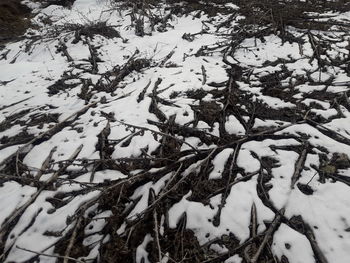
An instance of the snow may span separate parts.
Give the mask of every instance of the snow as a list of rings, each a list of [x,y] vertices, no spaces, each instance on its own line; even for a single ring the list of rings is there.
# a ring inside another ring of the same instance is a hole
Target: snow
[[[217,155],[216,155],[213,161],[212,162],[214,166],[214,167],[213,171],[209,174],[209,179],[216,179],[221,178],[222,174],[224,170],[225,165],[227,162],[227,160],[233,152],[233,150],[231,149],[226,149],[222,151]]]
[[[312,263],[316,262],[313,254],[311,246],[307,239],[301,234],[285,225],[286,224],[281,224],[275,234],[272,246],[272,250],[277,256],[280,260],[283,255],[287,257],[290,263]]]
[[[0,230],[4,247],[3,262],[26,262],[34,260],[35,252],[58,256],[56,246],[68,241],[80,217],[82,222],[76,247],[85,246],[88,251],[80,259],[101,261],[108,244],[122,244],[135,258],[135,262],[153,262],[157,250],[154,223],[158,223],[162,255],[161,262],[181,261],[168,246],[174,233],[178,233],[180,220],[185,218],[185,228],[192,231],[200,247],[209,244],[210,256],[223,255],[225,263],[241,263],[246,261],[241,250],[232,254],[235,245],[222,241],[224,236],[242,245],[253,236],[250,230],[252,212],[256,212],[258,234],[263,236],[278,211],[285,209],[283,221],[273,233],[264,251],[271,247],[272,254],[282,262],[285,256],[290,263],[316,262],[317,255],[307,235],[291,227],[291,218],[300,216],[311,229],[318,247],[328,262],[347,263],[350,256],[350,194],[349,187],[350,167],[338,167],[332,156],[341,153],[350,158],[349,74],[344,62],[349,56],[348,44],[350,35],[339,27],[324,31],[309,31],[320,41],[331,40],[322,58],[328,62],[320,67],[306,31],[286,26],[287,32],[302,41],[285,41],[279,32],[262,33],[260,38],[250,36],[258,29],[251,27],[243,40],[231,50],[231,37],[244,27],[239,21],[243,19],[239,7],[231,3],[225,5],[225,12],[212,17],[204,12],[174,15],[166,21],[165,30],[152,30],[149,18],[145,19],[145,37],[136,36],[129,6],[116,7],[104,0],[76,0],[71,9],[56,5],[43,8],[37,3],[27,0],[35,13],[32,21],[37,26],[27,31],[25,38],[7,44],[0,50]],[[52,28],[69,24],[90,25],[98,22],[105,22],[120,32],[121,38],[107,38],[101,35],[85,36],[77,43],[73,43],[74,32],[53,32]],[[109,91],[110,86],[132,59],[149,60],[149,65],[137,70],[133,68]],[[290,185],[305,144],[309,146],[294,188]],[[170,12],[165,4],[146,10],[162,18]],[[93,71],[89,46],[95,48],[98,57],[97,70]],[[334,20],[346,22],[350,19],[350,12],[332,14]],[[71,61],[57,48],[62,42],[66,45]],[[41,262],[55,262],[57,258],[40,255]],[[211,113],[205,105],[219,105],[217,112]],[[24,207],[24,211],[13,220],[8,221],[15,212]],[[310,187],[312,193],[304,192],[299,185]],[[30,36],[39,36],[42,40],[31,42]],[[51,18],[52,25],[45,24],[42,18]],[[277,78],[263,82],[273,74],[278,74]],[[224,54],[233,67],[222,61]],[[183,34],[194,34],[190,42]],[[217,27],[230,17],[229,24]],[[333,65],[331,59],[344,61]],[[255,244],[262,243],[259,236]],[[154,201],[149,194],[155,193]],[[7,59],[1,57],[7,52]]]
[[[153,239],[149,233],[148,235],[146,235],[141,245],[137,247],[136,254],[136,262],[139,263],[143,262],[147,263],[151,262],[148,259],[148,252],[146,251],[146,247],[148,243],[152,241]]]
[[[273,214],[268,208],[264,206],[254,190],[256,186],[256,180],[252,180],[250,181],[237,184],[230,189],[230,193],[227,198],[226,203],[221,212],[220,226],[215,227],[212,223],[217,212],[219,203],[215,200],[220,200],[221,195],[216,196],[211,199],[210,202],[214,208],[209,207],[197,202],[188,201],[187,198],[191,196],[190,192],[185,195],[182,200],[173,206],[169,211],[169,226],[174,228],[183,214],[186,213],[187,217],[187,228],[192,229],[196,234],[200,243],[203,244],[222,235],[232,233],[242,242],[249,237],[249,227],[248,229],[251,208],[253,203],[257,205],[259,217],[258,219],[259,225],[259,233],[265,229],[263,222],[265,220],[270,220],[273,218]]]
[[[237,255],[235,255],[231,257],[226,260],[225,259],[225,263],[240,263],[242,262],[242,258]]]
[[[230,134],[235,134],[240,135],[245,133],[245,130],[241,123],[232,115],[231,114],[228,118],[227,122],[225,123],[225,127],[226,131]]]
[[[344,230],[349,226],[348,215],[350,212],[350,207],[348,203],[349,195],[348,186],[342,183],[337,182],[330,184],[323,184],[317,183],[314,195],[308,196],[304,195],[299,191],[293,191],[286,206],[286,216],[290,217],[294,215],[302,215],[304,220],[308,222],[313,229],[315,234],[316,240],[323,240],[319,245],[326,257],[331,262],[347,262],[347,256],[350,243],[350,233]]]

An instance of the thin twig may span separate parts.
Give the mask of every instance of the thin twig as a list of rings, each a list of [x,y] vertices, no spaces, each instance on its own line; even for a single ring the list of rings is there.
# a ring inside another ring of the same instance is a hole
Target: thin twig
[[[19,249],[28,252],[43,256],[55,258],[67,260],[66,262],[68,262],[68,260],[71,260],[75,262],[82,263],[86,263],[86,261],[92,261],[95,259],[84,259],[84,261],[80,260],[70,257],[63,256],[57,255],[52,255],[44,253],[38,252],[31,250],[19,247],[20,246],[15,246]]]
[[[70,259],[69,255],[74,244],[77,234],[78,229],[80,225],[82,218],[82,216],[80,216],[77,220],[77,221],[74,228],[73,232],[68,245],[66,250],[64,258],[63,263],[68,263],[69,257]]]

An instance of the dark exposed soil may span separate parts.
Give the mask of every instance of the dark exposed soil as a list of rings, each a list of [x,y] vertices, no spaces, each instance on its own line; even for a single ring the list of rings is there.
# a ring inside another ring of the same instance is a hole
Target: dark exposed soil
[[[1,45],[7,42],[15,40],[19,38],[24,34],[26,30],[30,25],[30,19],[31,9],[27,6],[21,3],[23,0],[0,0],[0,45]],[[36,2],[39,2],[43,8],[52,5],[58,5],[70,8],[75,0],[36,0]]]
[[[31,9],[24,5],[20,3],[22,0],[1,0],[0,5],[0,44],[9,41],[13,40],[17,38],[24,33],[30,24],[30,22],[28,18],[30,13]]]

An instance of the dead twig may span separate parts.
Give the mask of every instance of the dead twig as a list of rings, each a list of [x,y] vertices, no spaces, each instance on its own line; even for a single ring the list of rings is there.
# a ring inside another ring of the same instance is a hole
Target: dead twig
[[[304,165],[306,160],[308,149],[308,142],[306,142],[303,147],[303,149],[295,165],[295,169],[291,180],[291,188],[294,189],[294,186],[297,181],[299,178],[303,169],[304,169]]]
[[[82,219],[81,215],[80,217],[78,217],[76,224],[75,224],[73,232],[68,245],[67,247],[63,261],[63,263],[68,263],[69,258],[70,259],[69,255],[74,244],[77,234],[78,229],[80,225]]]
[[[141,130],[146,131],[150,131],[152,133],[167,137],[171,138],[189,146],[191,149],[198,153],[199,153],[199,150],[195,148],[195,147],[183,140],[169,134],[164,133],[162,132],[156,131],[152,129],[145,127],[130,124],[117,120],[115,120],[125,126],[130,127]]]
[[[78,116],[90,108],[94,106],[99,102],[97,101],[86,106],[80,110],[72,114],[59,123],[58,123],[51,128],[35,137],[27,143],[19,148],[17,151],[9,156],[0,163],[0,167],[1,167],[8,162],[15,156],[16,156],[18,152],[22,152],[23,151],[33,144],[39,140],[40,140],[45,137],[50,137],[58,130],[65,125],[65,123],[74,117]]]
[[[206,70],[203,64],[201,67],[201,69],[203,78],[202,81],[202,85],[205,85],[207,81],[207,77]]]
[[[45,172],[49,165],[52,158],[53,153],[56,151],[57,147],[56,145],[55,147],[53,147],[48,155],[42,164],[41,168],[37,173],[34,178],[38,180],[39,180],[43,173],[44,172]]]
[[[44,253],[38,252],[31,250],[19,247],[20,246],[16,246],[17,248],[22,250],[28,252],[43,256],[54,258],[66,260],[67,263],[69,259],[75,262],[81,263],[85,263],[87,261],[92,261],[95,259],[84,259],[84,261],[76,259],[71,257],[55,255],[52,255]]]
[[[154,209],[153,214],[154,226],[155,240],[156,246],[158,250],[158,262],[161,262],[162,258],[162,253],[159,238],[159,229],[157,215],[157,211],[158,210]],[[155,194],[153,189],[151,189],[150,192],[151,198],[153,203],[155,200]]]
[[[32,195],[23,205],[15,209],[10,216],[7,217],[2,224],[0,228],[0,235],[1,245],[4,236],[15,226],[14,222],[18,219],[19,216],[23,214],[28,207],[32,204],[47,186],[57,179],[58,176],[70,165],[80,152],[83,146],[84,145],[80,145],[72,155],[67,163],[50,177],[37,191],[37,192]]]
[[[266,245],[268,241],[279,224],[284,214],[285,209],[281,209],[276,216],[270,226],[265,233],[264,238],[257,250],[257,251],[253,257],[250,261],[251,263],[255,263],[259,261],[258,260],[262,251]]]

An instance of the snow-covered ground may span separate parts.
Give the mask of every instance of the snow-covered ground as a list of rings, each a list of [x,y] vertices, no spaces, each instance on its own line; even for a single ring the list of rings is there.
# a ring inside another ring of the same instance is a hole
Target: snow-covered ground
[[[332,19],[340,24],[326,30],[304,30],[290,27],[283,33],[244,25],[238,6],[227,4],[224,12],[210,17],[204,12],[176,13],[165,4],[155,7],[140,9],[98,0],[76,0],[71,8],[51,5],[43,9],[37,4],[29,2],[37,13],[33,18],[34,28],[28,30],[24,40],[7,44],[0,54],[0,262],[53,262],[71,259],[77,262],[238,262],[345,263],[350,261],[350,41],[350,13],[334,13]]]

